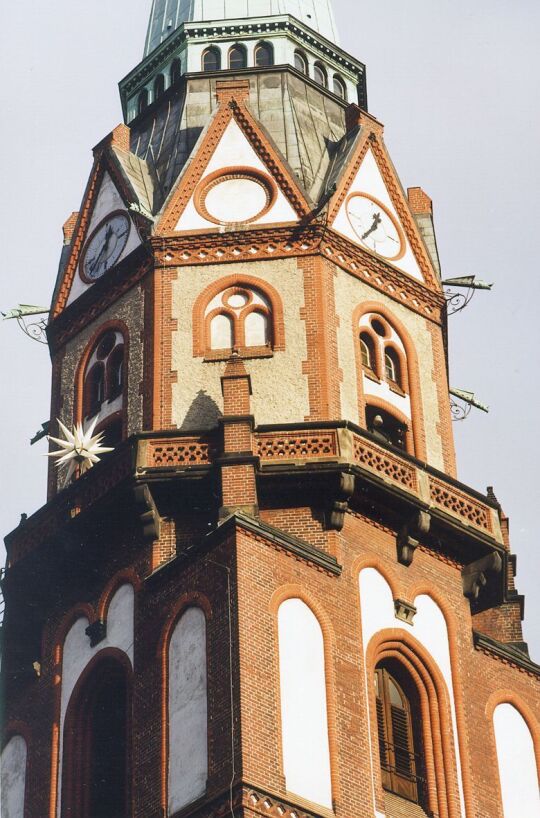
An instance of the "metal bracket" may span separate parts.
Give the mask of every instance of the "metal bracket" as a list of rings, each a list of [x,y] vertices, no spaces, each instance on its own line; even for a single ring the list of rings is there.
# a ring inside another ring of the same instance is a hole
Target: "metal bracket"
[[[411,565],[414,557],[414,553],[419,544],[419,539],[429,533],[431,525],[431,516],[428,511],[419,510],[409,522],[405,523],[399,532],[397,538],[397,549],[398,561],[407,567]]]

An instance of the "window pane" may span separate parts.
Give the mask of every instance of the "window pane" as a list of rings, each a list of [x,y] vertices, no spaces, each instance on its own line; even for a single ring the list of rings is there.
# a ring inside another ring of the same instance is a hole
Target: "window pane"
[[[336,95],[345,100],[346,100],[346,88],[344,82],[337,76],[335,76],[333,82],[333,90]]]
[[[326,87],[327,83],[327,79],[325,70],[319,65],[315,65],[314,70],[314,78],[317,83],[325,87]]]
[[[247,314],[245,321],[245,342],[246,346],[263,346],[267,344],[269,340],[268,333],[268,318],[263,314],[255,311]]]
[[[203,71],[212,71],[219,70],[221,66],[221,59],[220,54],[217,50],[212,48],[204,52],[203,57]]]
[[[269,66],[273,65],[273,50],[271,45],[265,43],[257,46],[255,53],[255,60],[256,66],[261,67]]]
[[[300,52],[295,52],[295,68],[302,73],[307,74],[307,62],[304,56]]]
[[[211,349],[229,349],[233,347],[233,324],[231,319],[229,316],[222,314],[218,314],[211,320]]]
[[[229,68],[233,70],[241,69],[245,68],[247,63],[246,54],[245,50],[241,47],[236,46],[230,49],[229,56]]]

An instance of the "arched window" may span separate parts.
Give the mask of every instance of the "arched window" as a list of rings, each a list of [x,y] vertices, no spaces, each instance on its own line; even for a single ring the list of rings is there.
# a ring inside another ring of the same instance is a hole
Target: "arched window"
[[[244,46],[238,44],[230,47],[228,58],[228,66],[230,70],[236,70],[245,69],[247,66],[247,53]]]
[[[258,67],[266,67],[274,65],[274,59],[273,46],[269,43],[259,43],[255,49],[255,65]]]
[[[384,356],[385,364],[385,374],[387,381],[401,389],[401,365],[398,353],[391,347],[386,346]]]
[[[370,333],[366,332],[361,332],[360,337],[361,359],[363,368],[375,373],[377,369],[376,360],[376,352],[375,343]]]
[[[137,110],[139,115],[145,111],[148,106],[148,89],[143,89],[140,93],[138,99],[138,103]]]
[[[225,289],[210,301],[205,312],[205,319],[207,326],[207,336],[210,350],[242,350],[258,348],[271,349],[273,339],[272,324],[272,311],[270,302],[264,294],[256,288],[236,286]]]
[[[101,431],[105,433],[105,445],[116,446],[123,438],[124,414],[126,386],[126,347],[122,331],[115,329],[105,331],[93,345],[84,368],[82,384],[82,400],[79,412],[79,420],[87,424],[99,415],[96,433]]]
[[[383,788],[388,791],[419,804],[426,803],[426,787],[422,745],[421,718],[418,692],[404,670],[400,672],[398,663],[378,665],[375,674],[376,707],[380,764]]]
[[[216,71],[221,69],[221,52],[216,48],[212,47],[205,50],[202,56],[202,71],[209,72]]]
[[[294,60],[294,64],[295,68],[303,74],[308,76],[308,62],[306,57],[303,53],[299,51],[295,51]]]
[[[368,430],[382,442],[392,445],[400,449],[406,450],[406,444],[408,427],[391,413],[376,406],[366,405],[366,425]]]
[[[165,79],[163,74],[159,74],[156,78],[154,82],[154,93],[153,95],[154,101],[159,99],[163,94],[165,90]]]
[[[333,91],[335,95],[339,97],[345,101],[347,101],[347,93],[346,86],[344,82],[338,75],[334,75],[333,80]]]
[[[130,755],[130,682],[126,668],[114,658],[109,657],[100,661],[71,700],[66,717],[64,736],[64,757],[62,804],[62,818],[116,818],[129,814]]]
[[[175,59],[172,63],[170,71],[170,84],[172,85],[176,84],[179,80],[181,76],[181,64],[179,59]]]
[[[314,69],[314,73],[313,75],[316,82],[322,86],[327,88],[328,82],[327,74],[324,66],[320,63],[315,63]]]

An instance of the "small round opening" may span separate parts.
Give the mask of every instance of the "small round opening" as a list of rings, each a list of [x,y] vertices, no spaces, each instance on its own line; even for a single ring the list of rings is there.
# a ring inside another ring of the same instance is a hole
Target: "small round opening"
[[[227,297],[227,302],[231,307],[236,309],[244,307],[248,302],[248,296],[243,293],[238,292],[234,293]]]
[[[381,337],[386,337],[386,329],[382,322],[376,318],[371,321],[371,325],[374,331]]]

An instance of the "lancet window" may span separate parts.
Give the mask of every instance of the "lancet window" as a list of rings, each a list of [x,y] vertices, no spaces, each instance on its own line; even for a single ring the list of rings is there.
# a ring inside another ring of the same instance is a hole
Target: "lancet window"
[[[270,43],[259,43],[255,49],[255,65],[258,67],[266,67],[274,65],[274,57],[273,48]]]
[[[208,348],[213,351],[253,348],[271,350],[273,339],[272,308],[269,300],[259,289],[237,286],[228,288],[213,298],[207,306],[205,316]]]
[[[238,44],[231,47],[228,57],[228,67],[232,70],[238,70],[247,68],[247,53],[244,46]]]
[[[216,71],[221,69],[221,52],[216,48],[212,47],[204,50],[202,57],[202,70],[206,72]]]
[[[87,360],[83,375],[81,420],[87,423],[97,416],[99,421],[98,430],[105,431],[108,444],[114,445],[122,439],[123,413],[125,402],[126,370],[126,352],[124,337],[121,331],[113,328],[104,332],[95,343]]]

